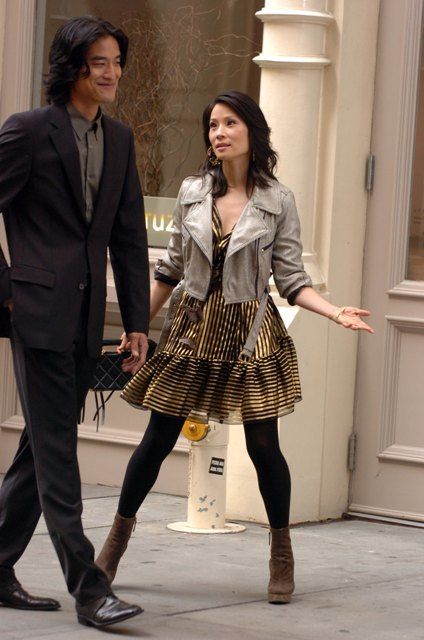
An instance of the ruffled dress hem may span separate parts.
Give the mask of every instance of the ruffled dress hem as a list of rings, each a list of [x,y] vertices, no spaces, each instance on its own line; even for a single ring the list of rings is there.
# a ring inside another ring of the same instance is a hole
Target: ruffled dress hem
[[[148,409],[175,416],[187,417],[192,409],[205,411],[211,419],[232,424],[254,420],[264,420],[283,416],[294,411],[294,405],[301,400],[301,391],[297,376],[291,373],[297,371],[296,356],[290,335],[279,338],[279,348],[267,356],[250,361],[236,360],[210,360],[189,355],[183,355],[162,351],[149,360],[127,385],[120,396],[133,407],[140,409]],[[179,382],[170,385],[170,380]]]

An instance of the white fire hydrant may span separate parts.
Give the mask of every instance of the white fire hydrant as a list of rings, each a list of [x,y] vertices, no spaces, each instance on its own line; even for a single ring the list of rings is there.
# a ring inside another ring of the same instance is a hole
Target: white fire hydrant
[[[168,524],[169,529],[177,531],[196,533],[237,533],[245,530],[245,526],[234,523],[225,522],[226,500],[227,452],[229,437],[229,426],[218,422],[210,421],[204,425],[206,436],[199,440],[199,434],[194,423],[191,430],[189,419],[183,432],[191,441],[189,456],[189,489],[187,521]],[[190,433],[192,429],[195,440],[191,439]]]

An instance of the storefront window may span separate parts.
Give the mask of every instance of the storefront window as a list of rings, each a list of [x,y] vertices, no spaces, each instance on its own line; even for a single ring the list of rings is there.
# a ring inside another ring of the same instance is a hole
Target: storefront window
[[[99,2],[84,0],[42,0],[38,5],[37,43],[34,94],[34,106],[43,105],[42,72],[46,72],[49,45],[56,30],[67,17],[88,14],[99,15],[124,29],[130,39],[130,51],[117,102],[108,112],[131,127],[135,137],[139,175],[146,198],[147,221],[150,246],[159,247],[166,246],[171,227],[172,211],[179,187],[184,177],[196,172],[205,155],[201,127],[201,116],[204,106],[218,93],[227,89],[236,89],[250,94],[253,98],[258,99],[260,71],[251,59],[261,51],[262,25],[254,13],[263,7],[263,0],[105,0]]]
[[[419,280],[424,281],[424,45],[421,52],[421,57],[419,87],[419,97],[415,138],[415,148],[413,170],[410,224],[409,245],[407,278],[411,280]]]

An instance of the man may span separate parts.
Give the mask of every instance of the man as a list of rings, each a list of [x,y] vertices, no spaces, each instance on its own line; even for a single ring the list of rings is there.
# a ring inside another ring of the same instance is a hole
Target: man
[[[4,216],[11,261],[9,268],[0,247],[0,328],[4,333],[9,323],[16,378],[26,425],[17,452],[0,491],[0,605],[24,609],[53,610],[60,608],[58,601],[29,595],[17,580],[13,567],[25,550],[42,511],[70,592],[75,597],[78,619],[83,625],[104,626],[141,614],[141,608],[122,602],[114,595],[104,573],[93,563],[94,548],[84,535],[81,522],[81,488],[76,454],[78,414],[86,395],[101,346],[105,307],[107,251],[109,247],[123,323],[132,350],[127,365],[134,374],[144,362],[147,346],[149,306],[148,257],[143,203],[136,169],[133,136],[127,127],[101,113],[100,104],[113,102],[126,58],[128,42],[124,32],[91,15],[68,20],[58,31],[50,49],[50,69],[46,82],[48,107],[10,116],[0,132],[0,209]]]

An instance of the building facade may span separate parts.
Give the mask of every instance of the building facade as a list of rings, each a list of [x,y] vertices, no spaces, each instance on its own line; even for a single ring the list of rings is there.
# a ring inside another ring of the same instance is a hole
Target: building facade
[[[143,165],[143,137],[140,141],[140,174],[148,189],[150,256],[152,270],[166,236],[167,222],[179,182],[202,147],[181,148],[180,132],[194,131],[206,98],[234,85],[258,98],[272,130],[272,140],[280,158],[278,178],[295,192],[301,220],[305,264],[316,288],[334,303],[370,307],[376,335],[358,335],[273,297],[298,349],[304,399],[293,414],[280,420],[280,442],[291,468],[293,481],[292,523],[339,517],[346,511],[424,522],[424,431],[423,427],[424,352],[424,100],[422,38],[424,0],[278,0],[254,1],[234,0],[211,3],[222,21],[214,23],[201,0],[191,2],[190,21],[182,15],[181,29],[191,24],[190,38],[200,46],[194,59],[178,58],[178,40],[172,41],[179,71],[169,74],[170,105],[149,101],[153,115],[166,111],[165,128],[142,134],[162,143]],[[0,0],[0,122],[12,113],[42,104],[41,75],[52,30],[65,16],[94,12],[90,2],[58,2],[27,0]],[[111,400],[104,424],[98,427],[89,418],[94,412],[91,397],[78,438],[82,479],[87,482],[120,485],[127,460],[147,424],[147,413],[132,410],[116,397]],[[253,468],[246,454],[242,427],[231,424],[228,463],[228,517],[266,522]],[[15,388],[9,346],[3,339],[0,343],[0,472],[5,470],[13,455],[23,423]],[[186,495],[189,444],[182,436],[162,469],[155,490]],[[153,29],[160,19],[166,24],[177,18],[166,15],[166,3],[125,1],[125,25],[131,30],[136,21]],[[119,336],[120,321],[112,277],[109,273],[105,336]],[[116,114],[128,113],[125,96],[132,96],[131,78],[143,77],[143,68],[131,67]],[[201,59],[196,84],[176,84],[193,82],[189,73]],[[140,58],[150,31],[136,42]],[[106,19],[120,18],[107,13],[110,2],[101,3]],[[154,337],[160,329],[160,317],[150,327]],[[138,113],[133,113],[129,122],[138,129]],[[152,6],[164,5],[160,18],[152,10]],[[162,71],[175,63],[164,57]],[[190,102],[181,101],[190,85]],[[146,83],[141,100],[152,87]],[[243,49],[233,48],[242,39]],[[212,78],[216,63],[220,72]]]

